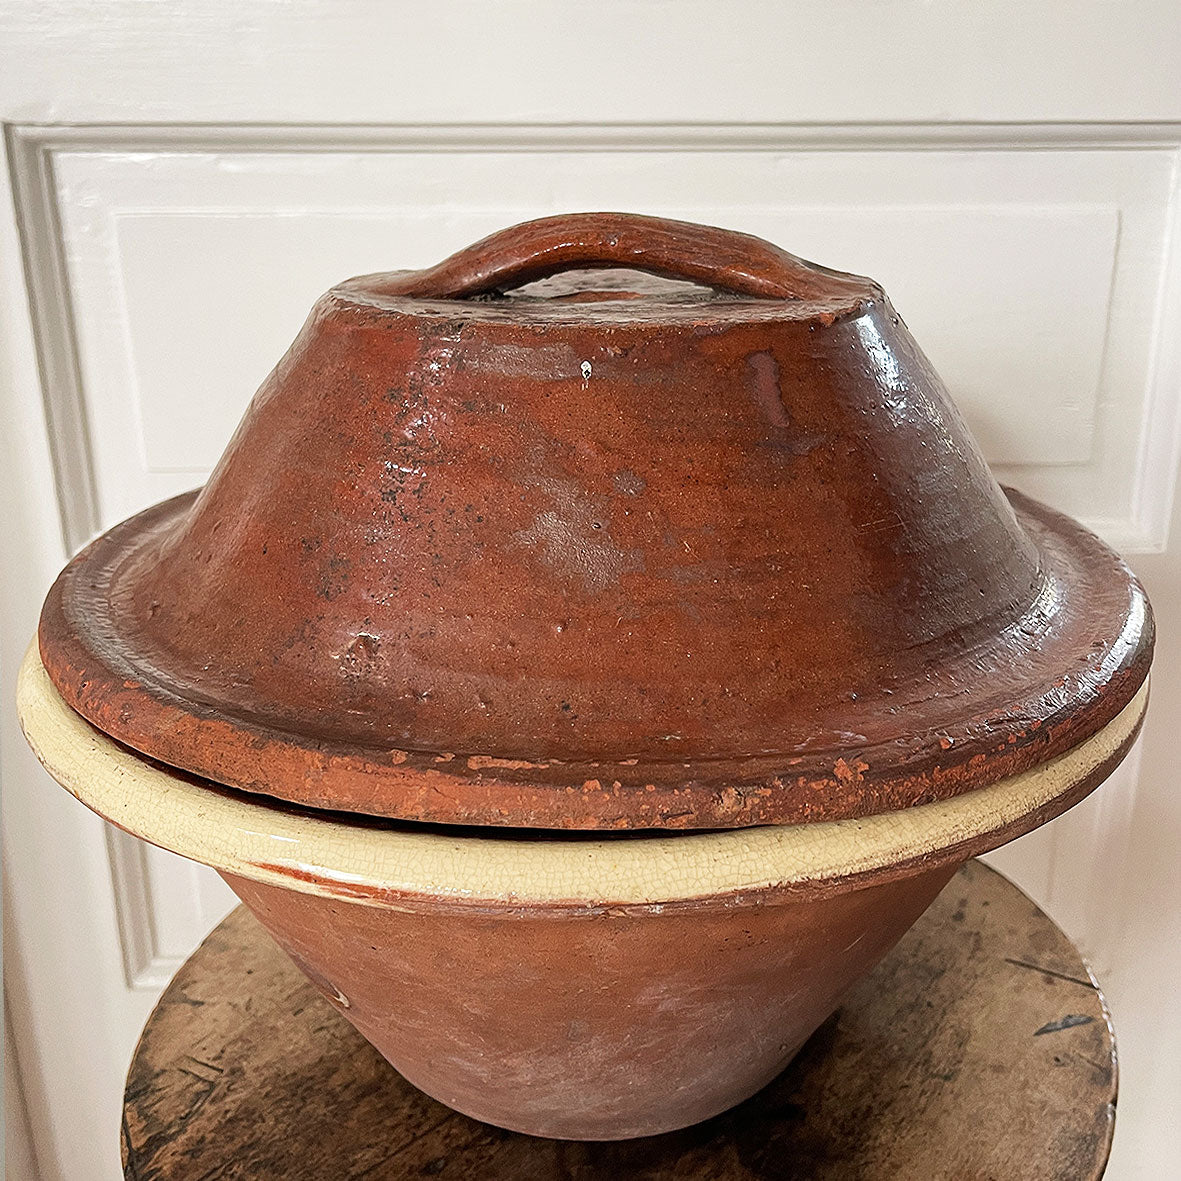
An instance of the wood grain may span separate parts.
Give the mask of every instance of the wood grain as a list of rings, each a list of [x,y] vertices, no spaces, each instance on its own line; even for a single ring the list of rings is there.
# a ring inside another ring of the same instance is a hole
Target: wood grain
[[[1073,944],[1029,899],[999,875],[974,861],[965,867],[887,959],[855,990],[779,1079],[744,1105],[693,1128],[644,1140],[606,1143],[553,1142],[509,1133],[454,1113],[410,1086],[330,1008],[241,907],[225,920],[178,973],[146,1026],[130,1069],[124,1106],[123,1149],[126,1177],[139,1181],[225,1179],[563,1178],[580,1181],[603,1178],[826,1179],[1085,1181],[1102,1176],[1112,1138],[1117,1083],[1114,1041],[1102,996]]]

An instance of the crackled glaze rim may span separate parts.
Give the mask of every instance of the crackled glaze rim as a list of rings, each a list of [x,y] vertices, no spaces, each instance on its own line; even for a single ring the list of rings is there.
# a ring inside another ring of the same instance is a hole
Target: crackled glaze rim
[[[1072,806],[1111,773],[1135,739],[1148,702],[1148,681],[1110,723],[1066,753],[1034,769],[952,798],[868,818],[627,839],[594,837],[560,840],[460,834],[297,809],[175,773],[111,741],[68,706],[51,683],[34,644],[27,653],[19,675],[18,704],[23,731],[48,772],[75,797],[114,825],[146,841],[230,874],[305,892],[380,906],[459,904],[515,908],[659,907],[781,892],[828,893],[975,855],[1031,829]]]

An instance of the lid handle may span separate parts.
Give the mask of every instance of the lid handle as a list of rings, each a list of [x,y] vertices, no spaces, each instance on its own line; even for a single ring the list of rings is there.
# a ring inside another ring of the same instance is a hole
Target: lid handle
[[[531,282],[568,269],[626,267],[676,279],[687,279],[735,294],[765,299],[808,300],[848,296],[871,297],[879,293],[871,280],[809,263],[756,236],[688,222],[623,213],[585,213],[551,217],[525,222],[493,234],[425,270],[392,273],[376,286],[380,294],[425,299],[458,299]]]

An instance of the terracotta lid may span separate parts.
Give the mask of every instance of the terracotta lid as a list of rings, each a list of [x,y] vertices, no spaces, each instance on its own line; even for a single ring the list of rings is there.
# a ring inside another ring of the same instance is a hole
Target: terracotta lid
[[[135,751],[209,779],[302,804],[417,820],[562,828],[723,827],[861,816],[955,795],[1050,760],[1095,733],[1129,702],[1147,675],[1154,629],[1144,592],[1119,558],[1075,522],[996,484],[937,377],[878,286],[806,263],[759,239],[711,228],[616,213],[545,219],[496,234],[429,270],[361,276],[330,290],[258,394],[205,489],[160,504],[112,529],[75,558],[52,587],[40,623],[41,658],[69,705]]]

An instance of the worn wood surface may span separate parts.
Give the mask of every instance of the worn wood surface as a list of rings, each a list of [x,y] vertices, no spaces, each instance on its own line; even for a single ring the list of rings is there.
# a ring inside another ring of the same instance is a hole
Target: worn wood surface
[[[537,1179],[657,1178],[750,1179],[1081,1181],[1101,1176],[1110,1147],[1116,1098],[1115,1048],[1102,996],[1074,946],[1043,913],[1005,879],[974,861],[965,867],[889,957],[854,991],[778,1080],[733,1111],[685,1131],[638,1141],[597,1143],[547,1141],[509,1133],[457,1115],[411,1087],[321,998],[241,907],[227,918],[177,974],[148,1023],[130,1069],[124,1107],[123,1146],[126,1176],[138,1181],[283,1178],[290,1181],[434,1177]]]

